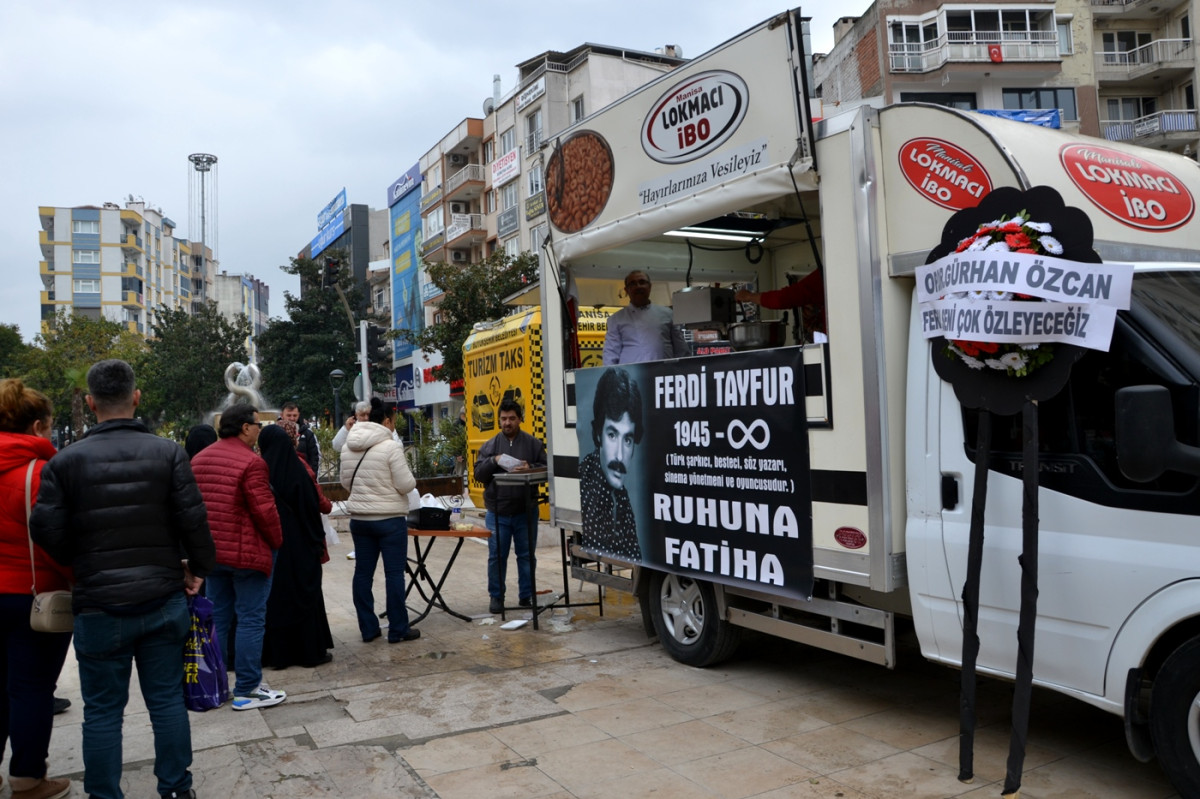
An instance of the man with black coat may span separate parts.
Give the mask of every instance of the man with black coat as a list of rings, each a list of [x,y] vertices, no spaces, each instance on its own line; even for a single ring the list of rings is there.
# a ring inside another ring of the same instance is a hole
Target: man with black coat
[[[30,523],[31,538],[59,563],[73,568],[74,643],[84,704],[82,735],[85,792],[95,798],[119,797],[122,768],[122,720],[128,697],[131,662],[136,660],[140,684],[154,734],[159,795],[166,797],[192,797],[190,725],[183,697],[184,645],[191,625],[186,595],[195,595],[216,561],[204,503],[182,446],[152,434],[134,416],[140,397],[130,365],[116,358],[96,363],[87,373],[87,403],[99,421],[83,439],[62,450],[47,463]]]
[[[485,524],[492,533],[488,540],[489,548],[488,571],[489,613],[501,613],[504,609],[504,598],[506,587],[506,565],[510,544],[516,550],[520,607],[532,607],[534,590],[530,557],[526,487],[518,485],[500,485],[492,479],[499,472],[545,468],[547,463],[545,445],[535,437],[520,430],[523,413],[520,405],[512,399],[505,399],[499,405],[499,420],[501,432],[486,442],[479,451],[474,472],[476,479],[485,486],[484,496],[486,509]]]

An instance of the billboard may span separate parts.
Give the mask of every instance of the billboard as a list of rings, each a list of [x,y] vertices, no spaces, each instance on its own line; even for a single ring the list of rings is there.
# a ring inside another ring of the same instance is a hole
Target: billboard
[[[392,274],[392,328],[399,330],[420,330],[423,326],[423,306],[420,289],[419,255],[421,243],[420,192],[420,174],[418,165],[414,165],[404,176],[389,187],[389,202],[394,192],[400,194],[390,206]],[[413,345],[401,339],[393,339],[393,360],[400,360],[413,355]]]

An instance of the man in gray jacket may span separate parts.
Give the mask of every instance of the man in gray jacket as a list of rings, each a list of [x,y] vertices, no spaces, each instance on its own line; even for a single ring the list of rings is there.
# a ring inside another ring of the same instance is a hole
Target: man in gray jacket
[[[484,496],[486,511],[485,524],[492,533],[488,540],[489,546],[488,575],[489,613],[501,613],[504,609],[504,598],[506,586],[506,565],[510,544],[516,550],[520,607],[532,607],[534,590],[532,578],[527,510],[526,486],[500,486],[493,478],[497,473],[545,468],[547,463],[545,446],[539,439],[520,430],[523,413],[520,405],[511,399],[504,399],[499,406],[500,433],[487,441],[479,450],[474,473],[477,480],[485,486]]]
[[[128,697],[131,662],[136,659],[140,685],[154,734],[159,795],[166,797],[192,797],[190,725],[183,692],[183,646],[191,625],[185,594],[195,595],[216,561],[204,503],[182,446],[152,434],[134,416],[140,397],[130,365],[115,359],[98,362],[88,371],[86,402],[100,422],[83,439],[58,453],[43,469],[40,492],[30,520],[30,537],[55,560],[74,569],[74,642],[84,706],[82,737],[85,793],[98,799],[121,797],[123,714]]]

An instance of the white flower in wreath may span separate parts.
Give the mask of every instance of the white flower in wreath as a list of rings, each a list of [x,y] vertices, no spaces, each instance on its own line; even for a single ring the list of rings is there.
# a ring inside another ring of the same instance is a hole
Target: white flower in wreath
[[[991,291],[988,298],[997,301],[1009,301],[1012,297],[1012,293],[1005,291]]]
[[[983,369],[985,365],[983,361],[968,355],[958,350],[958,355],[969,368],[976,370]]]
[[[1024,224],[1024,227],[1027,227],[1032,230],[1039,233],[1049,233],[1052,228],[1050,224],[1045,222],[1039,222],[1029,221]]]
[[[1028,363],[1028,359],[1020,353],[1015,351],[1006,353],[998,359],[1003,368],[1017,370],[1023,369]]]
[[[1053,255],[1061,255],[1063,252],[1063,246],[1058,240],[1051,236],[1047,235],[1043,235],[1038,238],[1039,245],[1049,253]]]
[[[970,302],[974,302],[987,299],[988,292],[984,290],[972,290],[965,292],[966,297]]]
[[[989,240],[985,237],[980,237],[972,242],[966,249],[965,252],[982,251],[989,245]]]
[[[1011,249],[1007,243],[1003,240],[999,240],[990,244],[983,249],[986,251],[1011,252]]]
[[[1024,343],[1019,345],[1022,350],[1033,351],[1039,349],[1042,345],[1039,343]]]
[[[999,359],[990,358],[985,360],[986,366],[995,370],[1006,371],[1008,367]]]

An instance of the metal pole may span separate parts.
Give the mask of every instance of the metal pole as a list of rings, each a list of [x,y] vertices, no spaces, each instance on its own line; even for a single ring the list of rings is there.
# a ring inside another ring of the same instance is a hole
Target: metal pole
[[[373,394],[369,375],[368,340],[368,321],[362,320],[360,323],[360,363],[362,378],[362,383],[363,399],[368,401]]]

